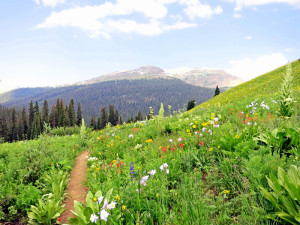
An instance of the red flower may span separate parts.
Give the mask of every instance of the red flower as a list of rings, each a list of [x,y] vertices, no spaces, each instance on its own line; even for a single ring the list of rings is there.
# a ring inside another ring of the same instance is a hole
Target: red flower
[[[181,143],[179,144],[181,148],[183,148],[183,144]]]
[[[88,187],[86,187],[85,190],[88,191]]]
[[[204,143],[203,140],[201,143],[200,141],[200,146],[202,147]]]
[[[58,216],[57,221],[60,222],[61,220],[60,216],[59,218]]]
[[[117,168],[119,168],[119,163],[115,164],[117,165]]]
[[[175,150],[174,146],[172,149],[173,153]]]

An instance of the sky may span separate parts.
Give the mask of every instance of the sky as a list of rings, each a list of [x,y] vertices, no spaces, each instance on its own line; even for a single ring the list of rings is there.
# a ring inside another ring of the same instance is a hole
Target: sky
[[[0,84],[1,88],[22,87],[49,86],[69,84],[93,78],[108,73],[121,70],[134,69],[144,65],[151,65],[166,69],[186,67],[192,68],[197,67],[217,68],[222,69],[245,80],[249,80],[257,76],[300,58],[300,0],[148,0],[16,0],[0,0]]]

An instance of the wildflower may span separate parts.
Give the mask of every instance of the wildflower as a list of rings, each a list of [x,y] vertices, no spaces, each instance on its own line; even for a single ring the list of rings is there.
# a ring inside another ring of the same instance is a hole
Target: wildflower
[[[102,196],[98,197],[98,200],[97,201],[99,205],[100,205],[104,197]]]
[[[159,196],[159,194],[156,194],[156,198],[160,197]]]
[[[120,200],[120,196],[118,195],[116,195],[116,198],[119,202]]]
[[[135,177],[134,164],[133,162],[131,163],[130,164],[130,170],[131,182]]]
[[[146,140],[147,144],[149,142],[153,142],[153,140],[151,139]]]
[[[95,215],[95,213],[93,213],[90,218],[90,221],[93,223],[97,223],[98,218],[99,220],[98,216]]]
[[[108,208],[109,210],[115,208],[116,202],[113,202],[113,201],[107,206],[107,210]]]
[[[101,220],[107,221],[107,219],[109,215],[109,213],[104,209],[100,212],[100,216]]]
[[[94,197],[93,200],[95,203],[97,200],[97,198]]]
[[[197,135],[197,132],[195,132],[195,135]]]
[[[125,211],[126,210],[126,206],[124,205],[122,205],[122,210]]]
[[[237,134],[236,136],[235,134],[235,138],[238,139],[241,137]]]
[[[181,148],[183,148],[183,144],[181,143],[179,144]]]
[[[182,138],[180,138],[179,137],[178,142],[181,142],[182,140]]]
[[[230,192],[230,190],[224,190],[223,193],[225,194],[229,194]]]
[[[169,174],[169,169],[166,169],[166,174]]]
[[[168,141],[171,143],[174,141],[171,139]]]
[[[188,132],[186,133],[190,133],[190,129],[185,130]]]
[[[192,126],[194,129],[198,127],[195,125]]]
[[[214,128],[219,128],[220,125],[216,124],[215,123]]]
[[[59,218],[58,216],[57,221],[60,222],[61,220],[60,216]]]
[[[86,186],[85,190],[88,191],[88,188]]]
[[[156,172],[156,170],[152,170],[147,173],[150,174],[152,176],[154,176]]]
[[[210,134],[211,135],[212,135],[212,131],[209,129],[208,131]]]
[[[102,209],[106,209],[104,208],[108,209],[108,204],[109,206],[107,199],[105,199],[103,205]]]
[[[209,151],[213,151],[213,148],[210,148]]]
[[[133,134],[130,134],[129,137],[131,140],[133,138]]]

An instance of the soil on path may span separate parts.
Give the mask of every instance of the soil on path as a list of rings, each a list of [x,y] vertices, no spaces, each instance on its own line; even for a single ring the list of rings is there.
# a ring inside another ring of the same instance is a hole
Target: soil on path
[[[76,160],[74,169],[71,173],[70,178],[68,185],[67,192],[67,197],[65,201],[65,210],[61,217],[61,222],[64,223],[68,223],[68,218],[73,216],[72,212],[69,210],[74,210],[74,200],[81,201],[79,202],[85,203],[86,193],[84,185],[83,187],[83,182],[85,178],[86,174],[87,165],[87,159],[88,153],[89,152],[85,151],[79,155]]]

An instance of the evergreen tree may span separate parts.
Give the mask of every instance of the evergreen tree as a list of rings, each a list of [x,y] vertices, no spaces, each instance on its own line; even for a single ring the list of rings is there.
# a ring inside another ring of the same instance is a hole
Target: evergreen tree
[[[93,129],[94,130],[98,129],[97,128],[97,124],[95,116],[94,115],[91,119],[91,125],[90,125]]]
[[[120,118],[118,110],[116,110],[115,115],[114,121],[114,125],[120,124]]]
[[[101,109],[100,118],[101,122],[100,123],[100,129],[101,129],[105,128],[108,121],[108,117],[106,112],[106,108],[105,107]]]
[[[136,117],[136,121],[142,121],[143,119],[142,113],[139,111]]]
[[[76,124],[76,116],[74,106],[74,101],[75,100],[71,99],[69,105],[68,111],[68,115],[70,123],[70,126],[75,126]]]
[[[9,141],[16,141],[18,136],[18,127],[17,120],[16,111],[14,107],[12,110],[11,121],[9,131]]]
[[[42,115],[42,122],[48,123],[50,122],[49,119],[49,108],[47,100],[45,100],[43,104]]]
[[[196,103],[196,101],[194,100],[190,100],[188,103],[187,107],[187,111],[188,111],[193,108],[195,107]]]
[[[34,117],[34,120],[32,126],[31,133],[31,137],[29,138],[33,139],[37,138],[39,136],[42,131],[41,126],[41,120],[40,113],[36,113]]]
[[[115,117],[114,106],[112,105],[109,106],[109,110],[108,123],[109,121],[112,125],[116,125],[115,122]]]
[[[220,94],[220,89],[219,91],[218,84],[216,87],[214,96],[216,96]]]
[[[99,130],[101,126],[101,120],[100,116],[97,120],[97,130]]]
[[[77,114],[77,125],[80,126],[82,122],[82,116],[81,107],[80,103],[78,103]]]
[[[29,110],[28,123],[28,127],[27,138],[30,139],[31,135],[32,123],[33,123],[35,111],[34,112],[33,102],[31,101],[29,105]]]
[[[26,110],[25,105],[22,110],[21,117],[19,121],[19,128],[18,135],[20,140],[22,140],[26,139],[26,136],[28,132],[28,122]]]
[[[69,108],[70,107],[66,106],[64,112],[64,126],[68,126],[66,127],[70,126],[70,125],[71,121],[70,123],[69,112]]]
[[[0,144],[1,142],[1,141],[6,142],[7,142],[9,138],[8,137],[8,130],[6,121],[4,120],[0,117]]]
[[[61,99],[59,104],[58,115],[58,126],[60,127],[64,127],[66,122],[65,114],[64,109],[64,103],[62,99]]]
[[[50,116],[49,120],[50,118],[50,124],[52,128],[55,128],[57,126],[56,111],[56,106],[54,105],[52,105]]]

